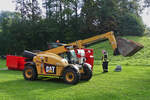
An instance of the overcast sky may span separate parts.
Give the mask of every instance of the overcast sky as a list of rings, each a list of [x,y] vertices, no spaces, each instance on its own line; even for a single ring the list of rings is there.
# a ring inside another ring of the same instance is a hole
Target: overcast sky
[[[0,11],[14,11],[15,9],[15,4],[11,2],[13,1],[11,0],[0,0]],[[150,9],[146,9],[142,15],[142,20],[143,18],[144,23],[150,27],[150,12],[149,13],[148,15],[148,11],[150,11],[150,10]],[[42,4],[42,0],[39,0],[40,6]]]

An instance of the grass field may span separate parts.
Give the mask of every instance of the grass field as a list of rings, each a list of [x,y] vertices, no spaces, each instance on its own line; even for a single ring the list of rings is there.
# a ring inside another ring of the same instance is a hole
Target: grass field
[[[83,82],[83,81],[76,85],[70,85],[63,83],[63,81],[56,79],[42,80],[38,80],[33,82],[27,81],[24,80],[22,76],[22,72],[16,71],[8,71],[8,70],[0,72],[0,100],[149,100],[150,96],[150,76],[149,78],[150,72],[150,67],[140,66],[124,66],[122,72],[113,72],[114,67],[110,65],[109,73],[103,74],[101,73],[102,71],[100,66],[95,66],[94,74],[92,79],[88,82]]]
[[[130,37],[126,37],[128,38],[132,38],[132,40],[140,41],[143,45],[144,43],[145,48],[135,55],[133,57],[129,58],[130,57],[125,58],[121,56],[113,57],[112,54],[112,50],[108,42],[97,44],[90,47],[90,48],[94,48],[95,52],[95,60],[96,58],[93,74],[93,76],[91,80],[87,82],[83,81],[76,85],[71,85],[65,84],[62,80],[56,79],[40,79],[36,81],[31,82],[29,81],[25,81],[22,76],[22,72],[18,71],[0,70],[0,100],[149,100],[150,98],[150,69],[149,64],[150,66],[149,48],[150,50],[149,44],[150,46],[149,38],[141,37],[143,38],[136,37],[134,38]],[[102,49],[106,49],[109,53],[110,57],[110,61],[109,72],[105,74],[102,73],[102,69],[100,64],[99,58],[101,55],[101,51]],[[122,65],[123,68],[122,72],[114,72],[113,69],[114,71],[116,65]],[[4,68],[5,66],[5,60],[0,60],[0,68]]]

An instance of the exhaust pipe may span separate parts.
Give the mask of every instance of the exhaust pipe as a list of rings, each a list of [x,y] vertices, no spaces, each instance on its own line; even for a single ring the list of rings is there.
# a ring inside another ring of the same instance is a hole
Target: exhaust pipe
[[[34,59],[32,58],[38,54],[25,50],[24,49],[23,56],[24,57],[29,58],[30,59]]]

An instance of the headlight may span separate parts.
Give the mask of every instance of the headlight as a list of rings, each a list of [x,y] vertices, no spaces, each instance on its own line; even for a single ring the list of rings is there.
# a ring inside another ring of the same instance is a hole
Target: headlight
[[[66,59],[62,59],[62,63],[63,62],[67,64],[68,62]]]

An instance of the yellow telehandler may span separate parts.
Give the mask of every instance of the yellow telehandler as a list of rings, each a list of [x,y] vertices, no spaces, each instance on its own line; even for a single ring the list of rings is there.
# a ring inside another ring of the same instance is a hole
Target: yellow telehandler
[[[79,49],[84,48],[85,45],[93,43],[98,41],[102,39],[108,39],[114,51],[114,54],[117,55],[120,53],[121,54],[124,56],[131,56],[141,49],[143,48],[143,46],[132,41],[119,38],[115,39],[113,32],[109,32],[104,34],[95,36],[87,39],[75,41],[75,42],[68,44],[60,45],[59,43],[59,46],[55,48],[37,53],[33,53],[29,51],[24,51],[24,57],[29,58],[29,59],[25,65],[25,67],[23,73],[24,79],[29,80],[36,80],[38,76],[38,75],[51,76],[55,76],[62,77],[65,82],[71,84],[77,84],[80,80],[80,79],[88,81],[89,80],[92,78],[92,72],[91,65],[87,63],[85,63],[85,59],[78,59],[77,55],[76,57],[75,49]],[[129,51],[127,48],[129,48],[130,47]],[[118,46],[117,41],[119,44],[119,45]],[[122,45],[120,45],[120,44],[124,44]],[[78,61],[81,60],[83,61]]]

